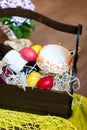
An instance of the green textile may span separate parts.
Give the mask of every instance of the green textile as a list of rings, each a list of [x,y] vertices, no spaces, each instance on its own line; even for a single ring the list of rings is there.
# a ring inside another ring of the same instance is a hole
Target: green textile
[[[74,94],[74,98],[73,102],[72,107],[73,112],[72,115],[68,120],[74,124],[77,128],[77,130],[87,130],[87,98],[83,96],[78,94]]]

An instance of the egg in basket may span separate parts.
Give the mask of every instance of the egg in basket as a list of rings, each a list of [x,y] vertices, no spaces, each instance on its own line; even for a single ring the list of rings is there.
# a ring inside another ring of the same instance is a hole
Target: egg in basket
[[[10,49],[4,56],[0,62],[1,62],[2,66],[0,69],[2,69],[1,72],[2,72],[1,75],[2,81],[3,79],[6,84],[11,84],[16,85],[23,88],[25,91],[27,86],[34,88],[34,87],[42,89],[46,89],[57,90],[62,91],[60,90],[66,91],[70,91],[70,83],[74,82],[73,81],[72,74],[73,60],[73,56],[69,50],[62,46],[55,44],[50,44],[43,46],[39,45],[41,44],[37,44],[35,45],[31,44],[18,48],[19,50],[15,50],[14,47],[15,48],[16,45],[16,49],[17,49],[16,43],[17,45],[19,44],[14,41],[15,43],[15,46],[13,46],[13,49],[11,46]],[[1,45],[1,47],[4,46],[4,50],[7,47],[6,42],[5,40],[5,45]],[[74,81],[77,80],[74,76]],[[7,40],[7,44],[8,44],[12,41],[8,42]],[[10,72],[11,73],[7,74],[9,70]],[[5,68],[4,70],[3,72],[3,68]],[[2,55],[1,53],[0,55]]]

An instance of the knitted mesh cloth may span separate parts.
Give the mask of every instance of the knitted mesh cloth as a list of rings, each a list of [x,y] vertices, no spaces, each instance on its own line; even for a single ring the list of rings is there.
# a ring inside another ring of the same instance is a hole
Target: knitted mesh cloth
[[[22,112],[12,111],[8,110],[0,109],[0,130],[77,130],[75,126],[69,121],[66,119],[60,117],[54,116],[49,116],[51,115],[45,116],[34,114],[26,113]]]

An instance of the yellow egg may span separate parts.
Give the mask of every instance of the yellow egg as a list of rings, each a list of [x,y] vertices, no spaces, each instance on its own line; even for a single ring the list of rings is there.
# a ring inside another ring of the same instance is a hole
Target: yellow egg
[[[38,44],[34,45],[31,47],[34,51],[35,49],[36,54],[38,54],[42,48],[42,46]]]
[[[27,85],[30,87],[36,87],[37,83],[39,80],[41,76],[38,72],[34,72],[30,73],[27,77]]]

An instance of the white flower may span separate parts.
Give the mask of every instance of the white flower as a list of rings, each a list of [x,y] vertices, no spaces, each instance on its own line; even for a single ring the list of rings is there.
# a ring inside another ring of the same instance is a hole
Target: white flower
[[[5,24],[8,24],[8,21],[5,21]]]
[[[28,19],[26,18],[25,18],[13,16],[11,20],[11,22],[15,23],[16,26],[20,26]]]
[[[29,9],[33,11],[35,10],[35,6],[32,2],[31,0],[3,0],[1,1],[0,2],[0,7],[3,8],[13,8],[20,7],[25,9]],[[22,25],[25,21],[29,26],[30,22],[28,19],[20,17],[13,16],[11,20],[11,22],[15,23],[12,25],[17,26],[22,26]]]
[[[21,7],[25,9],[29,9],[34,11],[35,9],[35,5],[30,1],[32,0],[25,0],[21,3]]]
[[[31,0],[2,0],[4,1],[0,1],[0,7],[3,8],[10,8],[8,7],[12,8],[21,7],[25,9],[28,9],[35,10],[35,6],[32,2]]]
[[[1,1],[0,2],[0,6],[1,8],[5,8],[8,7],[7,1],[5,0]]]
[[[27,19],[26,22],[29,26],[30,24],[30,19]]]

